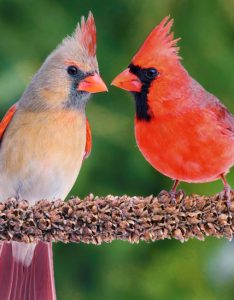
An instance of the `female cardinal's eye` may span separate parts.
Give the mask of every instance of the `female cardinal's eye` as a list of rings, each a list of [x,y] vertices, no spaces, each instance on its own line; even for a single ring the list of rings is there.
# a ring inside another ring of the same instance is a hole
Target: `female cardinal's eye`
[[[78,71],[78,68],[75,66],[69,66],[67,69],[67,73],[72,76],[73,76],[77,75]]]
[[[148,79],[153,79],[159,74],[157,70],[154,68],[149,68],[151,69],[147,69],[145,74]]]

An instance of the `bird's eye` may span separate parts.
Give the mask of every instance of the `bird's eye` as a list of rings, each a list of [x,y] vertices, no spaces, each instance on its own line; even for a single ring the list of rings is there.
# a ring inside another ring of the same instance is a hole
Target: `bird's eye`
[[[77,75],[78,71],[78,68],[75,66],[68,66],[67,71],[68,74],[72,76],[73,76]]]
[[[147,78],[151,80],[155,78],[159,73],[158,72],[155,68],[150,68],[146,70],[145,74]]]

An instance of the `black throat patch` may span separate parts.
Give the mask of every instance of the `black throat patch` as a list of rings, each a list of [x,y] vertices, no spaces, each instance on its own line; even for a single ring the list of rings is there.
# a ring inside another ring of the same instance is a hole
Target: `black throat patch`
[[[150,86],[152,82],[155,78],[150,78],[147,76],[147,72],[152,69],[145,69],[135,65],[131,63],[128,67],[129,67],[130,72],[135,75],[139,78],[142,84],[141,91],[139,92],[132,92],[133,95],[135,100],[136,108],[136,116],[137,120],[145,121],[149,122],[151,120],[152,116],[148,103],[148,95]]]
[[[75,75],[71,76],[71,84],[70,91],[68,99],[65,103],[65,107],[71,109],[73,109],[84,110],[89,98],[90,98],[91,94],[85,91],[78,91],[77,88],[78,87],[80,82],[86,78],[88,76],[92,74],[93,73],[85,73],[80,70],[77,71],[79,72]]]

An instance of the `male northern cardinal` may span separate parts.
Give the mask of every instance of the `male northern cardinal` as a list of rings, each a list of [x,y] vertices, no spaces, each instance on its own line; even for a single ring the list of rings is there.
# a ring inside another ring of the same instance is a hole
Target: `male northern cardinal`
[[[19,101],[10,109],[0,124],[0,136],[1,140],[0,151],[0,196],[2,201],[12,196],[18,199],[27,199],[31,204],[40,199],[64,199],[71,189],[78,175],[83,159],[88,156],[91,149],[91,134],[89,124],[85,115],[85,107],[91,93],[107,91],[106,86],[100,77],[96,57],[96,30],[93,16],[90,12],[86,23],[84,17],[72,36],[65,38],[61,44],[50,54],[34,77]],[[0,300],[52,300],[56,299],[53,275],[52,248],[51,243],[40,242],[36,244],[27,244],[15,242],[9,243],[4,242],[1,246],[0,253]]]
[[[209,182],[220,178],[223,182],[225,195],[230,205],[230,187],[225,179],[225,175],[234,163],[234,118],[222,103],[213,95],[209,93],[197,82],[191,77],[182,65],[178,54],[177,39],[173,39],[173,35],[170,31],[173,21],[166,17],[150,34],[132,60],[127,69],[120,74],[113,80],[112,84],[133,93],[136,105],[135,124],[135,135],[138,146],[143,155],[150,164],[161,173],[175,180],[171,192],[172,198],[174,202],[176,189],[180,181],[191,182]]]

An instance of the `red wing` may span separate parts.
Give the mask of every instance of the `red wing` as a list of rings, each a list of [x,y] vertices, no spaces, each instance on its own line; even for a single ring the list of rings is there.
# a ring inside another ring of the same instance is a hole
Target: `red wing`
[[[234,134],[234,118],[232,114],[228,111],[226,107],[219,102],[216,102],[214,106],[210,106],[210,108],[209,108],[213,113],[215,117],[215,121],[216,121],[220,128],[222,133],[225,135],[232,136],[233,138]]]
[[[91,129],[87,118],[86,120],[86,141],[85,152],[84,159],[88,158],[88,157],[90,154],[92,146],[92,140]]]
[[[15,113],[17,108],[17,104],[14,104],[7,112],[0,123],[0,142],[2,138],[6,129],[13,117]]]

